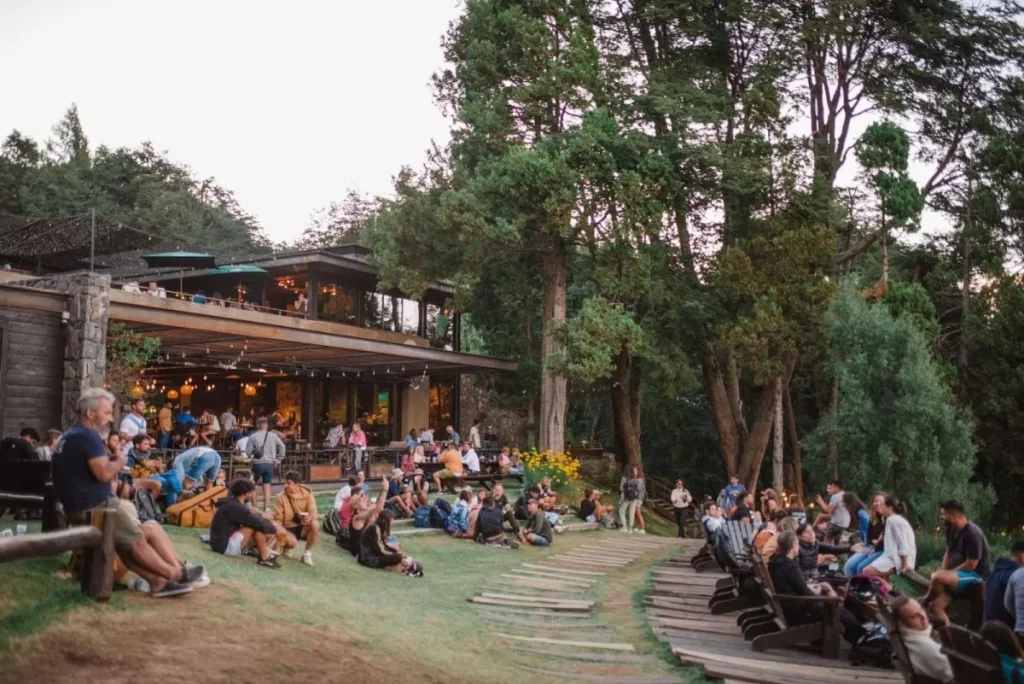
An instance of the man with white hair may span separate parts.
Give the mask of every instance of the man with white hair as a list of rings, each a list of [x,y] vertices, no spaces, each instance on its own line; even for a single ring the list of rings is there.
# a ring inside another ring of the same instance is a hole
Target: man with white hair
[[[169,549],[152,545],[145,535],[141,525],[114,495],[111,484],[126,465],[128,457],[122,452],[109,456],[99,432],[112,422],[114,397],[104,389],[94,388],[85,391],[77,402],[78,422],[65,432],[53,455],[52,464],[54,484],[70,525],[89,525],[92,511],[104,511],[115,518],[114,543],[119,557],[127,567],[148,582],[151,596],[158,598],[181,595],[192,591],[192,585],[203,580],[204,568],[181,562]]]

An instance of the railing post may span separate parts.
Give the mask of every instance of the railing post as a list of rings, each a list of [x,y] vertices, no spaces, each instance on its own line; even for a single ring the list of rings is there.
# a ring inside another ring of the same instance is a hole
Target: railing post
[[[59,503],[55,488],[52,482],[49,482],[44,485],[42,517],[42,532],[54,531],[60,529],[60,510]]]

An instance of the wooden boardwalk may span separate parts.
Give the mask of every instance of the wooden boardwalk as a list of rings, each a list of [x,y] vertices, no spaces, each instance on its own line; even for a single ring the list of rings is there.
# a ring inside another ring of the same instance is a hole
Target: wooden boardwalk
[[[682,663],[701,667],[708,679],[721,679],[731,684],[747,683],[770,684],[818,684],[822,682],[861,684],[890,684],[904,680],[895,670],[851,666],[846,658],[830,660],[803,649],[782,649],[754,652],[737,624],[739,611],[723,615],[712,615],[707,603],[716,582],[729,576],[723,573],[697,573],[689,565],[689,560],[704,544],[695,540],[684,542],[683,554],[652,569],[653,589],[645,600],[647,617],[657,638],[667,643]]]
[[[598,532],[587,535],[584,543],[562,550],[557,537],[550,552],[542,557],[534,553],[525,554],[522,565],[491,578],[469,601],[476,607],[483,626],[522,659],[517,666],[530,675],[554,682],[602,682],[606,684],[669,684],[682,682],[680,676],[655,656],[641,653],[600,616],[600,590],[617,582],[616,573],[630,567],[659,561],[667,554],[679,548],[679,541],[671,538],[635,536],[612,532]]]

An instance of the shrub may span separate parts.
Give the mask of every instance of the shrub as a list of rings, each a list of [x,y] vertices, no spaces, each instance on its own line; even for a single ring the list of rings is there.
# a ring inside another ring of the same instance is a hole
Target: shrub
[[[560,491],[567,487],[571,481],[579,477],[579,460],[563,452],[553,452],[549,450],[542,452],[532,450],[523,453],[524,478],[526,487],[530,487],[538,483],[545,477],[550,477],[552,481],[552,488],[556,491]]]

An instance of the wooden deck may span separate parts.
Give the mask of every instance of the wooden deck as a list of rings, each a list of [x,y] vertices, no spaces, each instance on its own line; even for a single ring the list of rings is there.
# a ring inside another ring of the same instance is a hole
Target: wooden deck
[[[848,647],[844,644],[844,652],[838,660],[826,659],[808,650],[798,649],[779,649],[755,653],[742,635],[737,619],[741,611],[713,616],[708,606],[708,599],[717,580],[727,578],[727,574],[710,572],[698,573],[688,566],[689,559],[700,549],[702,542],[685,542],[683,554],[669,561],[664,562],[653,569],[654,585],[645,602],[648,619],[657,638],[667,643],[682,663],[702,668],[707,678],[724,680],[728,683],[789,684],[818,684],[822,682],[865,684],[890,684],[904,680],[895,670],[852,666],[847,659]]]

